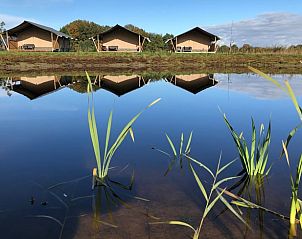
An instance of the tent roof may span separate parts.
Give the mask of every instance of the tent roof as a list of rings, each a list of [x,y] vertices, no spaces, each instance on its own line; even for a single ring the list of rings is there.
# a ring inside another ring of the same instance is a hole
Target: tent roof
[[[24,22],[15,27],[8,30],[6,31],[11,34],[13,34],[22,31],[30,26],[34,26],[38,28],[43,29],[43,30],[51,32],[60,37],[69,38],[69,39],[73,39],[72,37],[66,34],[49,27],[45,26],[32,22],[28,21],[24,21]]]
[[[116,30],[121,29],[126,31],[132,34],[134,34],[138,36],[140,35],[140,36],[144,38],[148,41],[150,42],[150,39],[147,37],[137,33],[126,28],[118,24],[113,27],[97,35],[105,35],[115,31]]]
[[[216,38],[216,40],[220,40],[220,36],[219,38],[218,36],[208,32],[199,27],[195,27],[195,28],[189,30],[176,36],[173,38],[167,40],[166,43],[171,40],[177,38],[175,37],[179,37],[195,31],[200,32],[202,34],[208,36],[213,42]]]

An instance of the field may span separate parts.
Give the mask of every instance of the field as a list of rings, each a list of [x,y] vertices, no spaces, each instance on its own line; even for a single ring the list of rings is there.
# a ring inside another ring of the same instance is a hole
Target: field
[[[246,72],[247,66],[252,66],[264,71],[268,71],[271,73],[302,73],[302,56],[291,54],[225,54],[221,53],[211,54],[184,54],[162,53],[101,53],[71,53],[50,53],[28,52],[0,52],[0,72],[3,75],[11,73],[40,72],[78,72],[83,70],[96,71],[105,71],[134,72],[138,71],[165,72],[185,72],[204,71],[209,73],[220,72],[228,73],[233,72],[239,73]]]

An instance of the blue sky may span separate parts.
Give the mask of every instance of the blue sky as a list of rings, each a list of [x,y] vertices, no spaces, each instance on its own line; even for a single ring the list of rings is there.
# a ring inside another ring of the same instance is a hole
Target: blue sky
[[[289,28],[300,26],[298,21],[302,20],[302,0],[290,0],[286,1],[276,0],[262,0],[246,1],[242,0],[228,1],[190,0],[180,3],[174,0],[154,0],[150,1],[136,0],[129,1],[125,0],[113,0],[109,1],[95,0],[90,1],[74,0],[0,0],[0,19],[6,22],[8,28],[25,19],[31,20],[58,29],[67,23],[77,19],[83,19],[106,25],[114,25],[118,23],[122,25],[130,23],[141,27],[150,32],[163,33],[167,32],[177,34],[196,26],[199,26],[211,31],[223,37],[226,42],[229,40],[229,35],[231,23],[234,22],[234,37],[242,36],[242,40],[238,40],[238,44],[243,43],[246,38],[250,38],[252,34],[245,29],[244,37],[241,32],[244,28],[253,27],[258,24],[257,32],[254,37],[262,31],[258,27],[265,27],[266,34],[276,33]],[[267,37],[262,37],[262,41],[256,42],[252,39],[253,44],[270,44]],[[281,44],[286,39],[281,40],[282,36],[277,36],[273,43],[277,44]],[[294,43],[301,38],[302,30],[296,34]],[[278,30],[278,21],[280,21],[283,28]],[[288,20],[283,24],[281,21]],[[269,28],[270,23],[273,29]]]

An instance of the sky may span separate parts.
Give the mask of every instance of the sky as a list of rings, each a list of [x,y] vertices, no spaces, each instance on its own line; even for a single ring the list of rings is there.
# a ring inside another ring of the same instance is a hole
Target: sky
[[[153,0],[149,1],[137,0],[110,0],[108,1],[98,0],[0,0],[0,21],[5,21],[7,30],[25,20],[30,20],[57,29],[74,20],[81,19],[95,22],[101,25],[113,25],[117,24],[124,25],[130,23],[144,29],[149,32],[159,33],[163,34],[170,33],[177,35],[194,27],[198,26],[212,33],[222,37],[222,44],[229,44],[231,37],[231,28],[232,30],[232,39],[236,45],[240,45],[247,43],[257,46],[275,46],[295,44],[302,44],[302,0],[256,0],[252,1],[238,0],[223,1],[197,0],[187,0],[183,2],[179,2],[174,0]]]

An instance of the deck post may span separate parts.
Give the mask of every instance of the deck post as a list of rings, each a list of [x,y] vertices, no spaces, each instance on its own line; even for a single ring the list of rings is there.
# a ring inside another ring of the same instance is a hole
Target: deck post
[[[139,35],[139,52],[141,52],[141,35]]]
[[[52,49],[52,53],[54,50],[54,44],[53,39],[54,41],[53,33],[51,31],[51,35]]]
[[[6,37],[7,43],[6,41],[7,47],[7,51],[10,51],[9,40],[8,32],[6,30]]]
[[[100,52],[100,48],[99,50],[100,46],[99,35],[97,35],[97,52]]]
[[[177,37],[176,35],[175,42],[175,52],[177,52]]]

